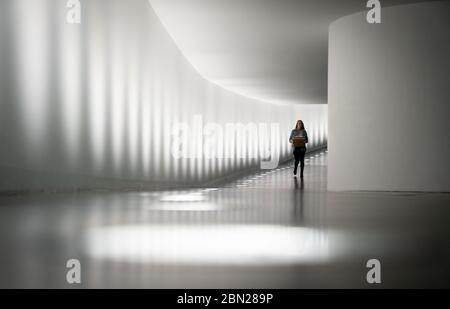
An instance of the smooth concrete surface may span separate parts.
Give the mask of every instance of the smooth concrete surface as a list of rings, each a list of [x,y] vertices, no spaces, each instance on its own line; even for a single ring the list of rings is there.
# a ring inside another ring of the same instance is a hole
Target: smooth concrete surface
[[[327,106],[271,104],[241,96],[226,90],[204,79],[184,57],[164,28],[147,0],[83,0],[81,24],[70,24],[66,22],[67,1],[55,0],[1,0],[0,7],[0,191],[70,191],[105,188],[149,188],[173,186],[182,187],[188,184],[201,184],[243,170],[257,168],[268,152],[279,154],[281,160],[287,157],[289,149],[287,139],[297,119],[303,119],[309,131],[311,147],[319,147],[327,144]],[[229,125],[258,126],[257,137],[245,133],[220,134]],[[183,140],[182,150],[190,153],[180,158],[172,154],[178,148],[177,137]],[[203,151],[208,143],[216,147],[217,156],[209,156]]]
[[[450,264],[449,194],[429,193],[339,193],[327,192],[327,154],[323,152],[307,157],[304,181],[292,178],[292,164],[282,166],[276,170],[263,172],[212,188],[200,188],[188,191],[96,192],[89,193],[12,196],[0,198],[0,287],[87,288],[271,288],[355,287],[362,288],[395,287],[449,287]],[[380,259],[382,285],[369,285],[366,281],[366,262],[370,259]],[[81,285],[71,285],[66,283],[66,261],[77,258],[81,263]]]
[[[448,118],[450,114],[450,90],[448,86],[450,67],[450,38],[448,34],[450,27],[450,1],[436,1],[382,8],[382,24],[367,24],[364,12],[344,17],[331,24],[329,34],[329,159],[329,190],[349,190],[418,191],[450,192],[450,141],[447,135],[450,129]]]

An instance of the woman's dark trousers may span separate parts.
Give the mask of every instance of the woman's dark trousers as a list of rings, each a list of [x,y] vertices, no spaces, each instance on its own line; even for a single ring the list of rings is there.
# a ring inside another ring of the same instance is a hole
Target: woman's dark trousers
[[[293,155],[294,153],[295,163],[294,174],[296,175],[297,173],[297,169],[300,162],[301,172],[301,177],[303,177],[304,166],[305,166],[304,160],[306,151],[306,147],[295,147],[294,150]]]

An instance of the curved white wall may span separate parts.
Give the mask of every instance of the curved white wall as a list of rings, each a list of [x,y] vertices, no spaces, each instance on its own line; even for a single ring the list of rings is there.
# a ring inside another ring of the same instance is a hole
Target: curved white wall
[[[450,1],[441,1],[391,7],[382,9],[382,24],[368,24],[365,20],[365,12],[342,18],[331,24],[329,35],[329,185],[329,190],[450,191],[450,144],[448,134],[450,130],[450,56],[450,37],[447,32],[450,27]]]
[[[273,105],[245,98],[226,91],[201,78],[181,54],[159,22],[147,0],[96,0],[82,1],[82,25],[70,25],[66,23],[66,0],[2,0],[0,5],[0,191],[70,189],[108,187],[144,187],[206,183],[217,178],[259,166],[261,156],[251,159],[248,155],[263,149],[267,140],[259,136],[246,143],[244,135],[229,135],[218,146],[220,153],[229,150],[230,158],[206,158],[204,154],[194,159],[174,158],[171,151],[174,126],[178,123],[192,124],[200,118],[204,125],[215,124],[212,128],[224,128],[229,123],[258,124],[278,124],[281,130],[273,136],[272,146],[283,160],[289,156],[288,135],[297,118],[304,119],[311,136],[311,149],[327,143],[327,105]],[[186,142],[189,149],[199,149],[200,142],[189,136]],[[249,145],[241,159],[236,147]]]

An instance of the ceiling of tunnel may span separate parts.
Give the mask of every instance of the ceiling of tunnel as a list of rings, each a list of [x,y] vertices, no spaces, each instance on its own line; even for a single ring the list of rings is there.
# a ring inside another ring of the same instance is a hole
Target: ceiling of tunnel
[[[366,10],[366,0],[182,0],[149,0],[156,13],[178,46],[189,61],[203,77],[227,89],[249,97],[276,103],[321,104],[327,103],[328,27],[331,22],[343,16]],[[407,3],[420,2],[424,0],[380,0],[382,7]]]

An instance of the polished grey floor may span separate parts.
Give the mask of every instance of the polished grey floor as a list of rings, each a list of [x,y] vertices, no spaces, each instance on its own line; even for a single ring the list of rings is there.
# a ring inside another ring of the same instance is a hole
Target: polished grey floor
[[[102,192],[0,197],[0,287],[79,288],[324,288],[430,287],[450,287],[450,194],[371,192],[337,193],[327,192],[327,153],[323,152],[309,156],[304,180],[293,178],[291,167],[287,165],[276,170],[263,172],[217,187],[183,191],[151,192]],[[369,259],[378,259],[381,263],[381,285],[369,285],[366,281],[366,264]],[[81,285],[69,285],[66,280],[66,262],[71,259],[78,259],[81,264]]]

